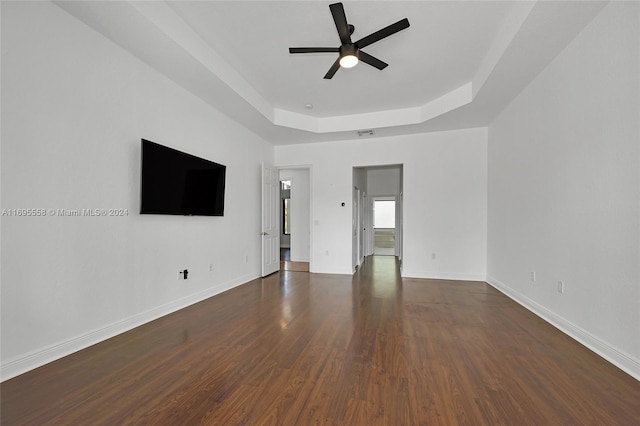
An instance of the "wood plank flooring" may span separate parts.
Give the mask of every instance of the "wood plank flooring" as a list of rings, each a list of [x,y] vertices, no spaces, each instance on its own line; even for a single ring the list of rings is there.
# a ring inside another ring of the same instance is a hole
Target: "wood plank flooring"
[[[305,272],[309,272],[309,262],[302,262],[286,261],[282,261],[281,259],[280,264],[280,271],[288,271]]]
[[[394,257],[370,257],[354,276],[282,272],[251,282],[1,384],[1,424],[6,425],[120,425],[125,424],[180,425],[210,424],[287,425],[327,424],[340,425],[453,425],[457,424],[554,425],[573,424],[640,425],[640,383],[564,335],[483,282],[400,279]]]
[[[291,261],[289,248],[281,248],[280,253],[280,271],[290,271],[305,272],[309,272],[309,262]]]

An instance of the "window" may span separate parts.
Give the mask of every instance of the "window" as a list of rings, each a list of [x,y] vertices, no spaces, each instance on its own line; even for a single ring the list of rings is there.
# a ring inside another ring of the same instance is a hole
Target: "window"
[[[391,229],[395,228],[395,201],[378,200],[374,200],[374,228]]]

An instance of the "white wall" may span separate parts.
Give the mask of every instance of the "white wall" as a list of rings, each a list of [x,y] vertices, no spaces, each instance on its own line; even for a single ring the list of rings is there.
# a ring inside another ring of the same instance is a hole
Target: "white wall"
[[[260,163],[273,161],[273,147],[136,59],[49,2],[2,2],[2,209],[34,208],[51,209],[112,208],[129,209],[127,217],[2,217],[2,334],[2,378],[7,378],[139,324],[259,276],[260,270]],[[139,215],[140,138],[146,138],[227,165],[225,217],[186,217]],[[177,281],[177,270],[187,268],[191,273],[187,281]]]
[[[368,194],[367,183],[367,168],[353,168],[353,185],[362,191]]]
[[[404,249],[403,276],[419,277],[452,278],[484,280],[486,269],[486,129],[470,129],[465,130],[353,141],[283,146],[275,146],[275,161],[278,166],[309,164],[313,165],[312,184],[312,272],[340,273],[352,274],[352,213],[353,167],[398,164],[404,164]],[[432,259],[432,253],[436,253],[436,259]]]
[[[489,128],[489,198],[488,273],[490,282],[617,364],[640,378],[640,58],[639,3],[610,3],[500,116]],[[565,284],[565,294],[557,293],[557,283],[561,279]],[[536,271],[536,283],[530,281],[530,273]]]
[[[368,193],[372,196],[400,196],[400,165],[393,168],[385,168],[371,169],[367,170],[367,187]]]

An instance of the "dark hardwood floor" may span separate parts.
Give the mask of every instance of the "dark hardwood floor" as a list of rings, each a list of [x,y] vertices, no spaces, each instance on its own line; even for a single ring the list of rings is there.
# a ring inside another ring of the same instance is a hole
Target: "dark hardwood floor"
[[[399,278],[394,257],[370,257],[354,276],[282,272],[251,282],[1,384],[1,420],[3,425],[118,425],[125,424],[180,425],[207,424],[292,425],[321,424],[354,425],[478,424],[539,425],[587,424],[602,425],[640,425],[640,383],[563,334],[484,283]]]
[[[280,271],[288,271],[309,272],[309,262],[291,261],[290,248],[280,248]]]

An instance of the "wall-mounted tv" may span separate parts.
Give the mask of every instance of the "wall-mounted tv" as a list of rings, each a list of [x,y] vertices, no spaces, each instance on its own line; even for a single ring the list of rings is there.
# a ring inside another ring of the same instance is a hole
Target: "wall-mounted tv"
[[[147,140],[142,139],[141,146],[142,161],[141,174],[141,214],[180,215],[223,216],[224,210],[226,166],[173,149]]]

